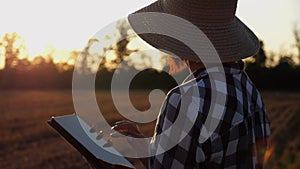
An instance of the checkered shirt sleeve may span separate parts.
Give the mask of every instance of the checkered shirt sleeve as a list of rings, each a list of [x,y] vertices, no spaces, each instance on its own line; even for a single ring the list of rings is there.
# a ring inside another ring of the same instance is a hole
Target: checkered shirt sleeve
[[[218,83],[223,85],[217,92],[222,93],[226,99],[225,105],[221,106],[224,113],[220,118],[217,127],[206,141],[200,143],[201,131],[207,118],[212,99],[212,93],[211,80],[208,76],[207,70],[199,70],[192,75],[196,78],[196,87],[188,82],[175,88],[169,92],[166,98],[159,114],[153,139],[151,143],[150,150],[154,155],[148,158],[148,163],[147,168],[156,169],[220,169],[253,169],[262,168],[263,164],[263,158],[268,146],[268,139],[270,135],[270,122],[267,116],[264,104],[258,91],[247,75],[244,71],[244,65],[241,60],[238,64],[229,66],[224,65],[226,83]],[[183,126],[188,123],[192,123],[188,131],[185,131],[184,126],[180,129],[173,127],[181,113],[186,113],[189,120],[185,120]],[[196,91],[200,93],[196,100],[200,104],[194,104],[195,100],[193,97]],[[171,148],[165,148],[167,144],[171,144]]]

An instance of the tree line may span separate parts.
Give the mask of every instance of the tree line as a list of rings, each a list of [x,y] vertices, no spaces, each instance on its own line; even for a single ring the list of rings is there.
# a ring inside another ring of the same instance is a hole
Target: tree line
[[[137,70],[127,58],[130,55],[138,50],[129,49],[128,45],[131,39],[129,38],[122,39],[126,34],[128,28],[125,24],[121,23],[117,25],[119,33],[119,40],[117,44],[105,48],[103,56],[108,52],[114,51],[116,57],[112,60],[108,60],[104,56],[103,58],[99,68],[93,71],[90,66],[94,64],[93,58],[100,57],[90,52],[90,48],[99,40],[91,39],[85,48],[81,51],[70,51],[68,59],[73,61],[55,63],[53,56],[54,52],[35,57],[32,61],[25,56],[28,54],[25,44],[19,42],[23,39],[16,33],[8,33],[3,36],[0,42],[0,55],[6,66],[0,70],[0,89],[4,90],[13,89],[72,89],[72,78],[74,73],[80,76],[96,76],[95,87],[104,90],[110,89],[111,81],[113,74],[117,73],[120,78],[127,73],[131,71],[139,71],[138,75],[131,81],[130,87],[134,89],[153,89],[158,88],[167,90],[177,85],[175,80],[167,73],[163,71],[158,71],[153,69]],[[254,83],[259,89],[266,90],[300,90],[300,64],[295,62],[297,56],[289,55],[267,55],[265,51],[263,42],[261,42],[261,47],[258,53],[250,59],[246,60],[246,71]],[[299,52],[299,62],[300,60],[300,36],[299,31],[294,31],[296,46]],[[74,71],[74,63],[81,55],[81,71]],[[125,61],[125,66],[121,69],[122,71],[116,72],[117,65]],[[186,76],[187,72],[185,70],[182,74],[175,75],[182,79]],[[280,59],[275,63],[274,61],[276,57]],[[141,56],[146,60],[148,56]],[[166,68],[169,65],[165,64]]]

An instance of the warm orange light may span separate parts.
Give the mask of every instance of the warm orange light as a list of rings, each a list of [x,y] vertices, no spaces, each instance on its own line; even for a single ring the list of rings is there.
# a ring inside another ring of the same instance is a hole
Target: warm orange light
[[[0,56],[0,70],[3,69],[4,69],[5,65],[5,60],[3,56]]]
[[[143,50],[148,50],[153,49],[153,47],[146,43],[144,41],[137,37],[133,37],[135,38],[131,38],[129,43],[128,44],[127,48],[130,50],[136,50],[134,49]]]
[[[3,69],[4,69],[5,65],[5,55],[4,57],[5,49],[2,47],[0,47],[0,70]]]
[[[264,163],[266,163],[270,158],[274,151],[274,145],[271,145],[267,150],[265,153],[264,158]]]
[[[57,51],[56,51],[52,57],[53,57],[53,61],[55,64],[60,63],[65,63],[67,62],[69,58],[69,54],[68,51],[64,50],[59,50]]]
[[[117,57],[115,51],[111,50],[105,53],[107,54],[105,56],[108,62],[110,62],[116,59],[117,59]]]
[[[14,42],[12,47],[15,49],[18,49],[19,50],[18,57],[19,59],[23,59],[28,58],[28,51],[25,45],[26,43],[25,39],[21,37],[17,37],[19,38],[15,40],[17,41]]]
[[[57,64],[62,63],[67,63],[69,65],[74,65],[75,63],[74,59],[72,59],[70,55],[71,55],[70,51],[68,51],[64,49],[59,50],[54,47],[55,46],[49,45],[47,46],[46,46],[44,50],[41,54],[33,56],[34,55],[30,55],[26,58],[31,62],[33,61],[38,57],[42,57],[47,60],[52,59],[53,63]]]

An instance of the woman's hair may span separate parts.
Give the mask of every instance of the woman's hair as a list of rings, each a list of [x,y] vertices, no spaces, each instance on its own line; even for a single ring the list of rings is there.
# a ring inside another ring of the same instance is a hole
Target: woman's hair
[[[169,72],[170,74],[174,74],[178,73],[182,71],[187,67],[185,61],[182,60],[178,58],[168,55],[167,58],[169,65]]]

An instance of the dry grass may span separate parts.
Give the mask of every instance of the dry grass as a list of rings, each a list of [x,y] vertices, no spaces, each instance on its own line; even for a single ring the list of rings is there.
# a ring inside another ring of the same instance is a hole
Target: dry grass
[[[271,147],[274,151],[271,157],[266,166],[266,169],[300,169],[300,137],[299,133],[300,129],[300,93],[282,92],[266,92],[262,94],[267,108],[268,114],[271,121],[272,141]]]
[[[64,168],[80,169],[89,168],[79,153],[65,141],[51,128],[47,125],[46,121],[52,116],[70,114],[74,112],[71,91],[1,91],[0,100],[0,169],[20,168],[28,169],[53,168],[57,169]],[[299,130],[300,114],[299,115],[300,108],[299,103],[300,97],[300,93],[265,92],[263,95],[272,123],[272,129],[275,145],[275,152],[267,165],[267,168],[300,168],[296,159],[300,159],[300,139],[297,135]],[[115,114],[116,110],[111,104],[110,99],[105,92],[98,92],[97,95],[100,107],[104,105],[102,110],[106,116],[107,120],[113,123],[122,118],[120,115]],[[135,93],[132,97],[134,104],[140,109],[145,109],[149,106],[148,102],[143,101],[146,99],[145,94]],[[140,127],[149,136],[153,133],[154,122]]]
[[[77,151],[70,146],[55,132],[47,125],[46,121],[52,116],[67,114],[74,112],[72,101],[71,92],[69,91],[51,91],[47,92],[41,91],[16,91],[8,92],[1,92],[0,99],[0,113],[1,117],[0,128],[1,133],[0,144],[0,168],[8,169],[9,168],[37,168],[88,168]]]

